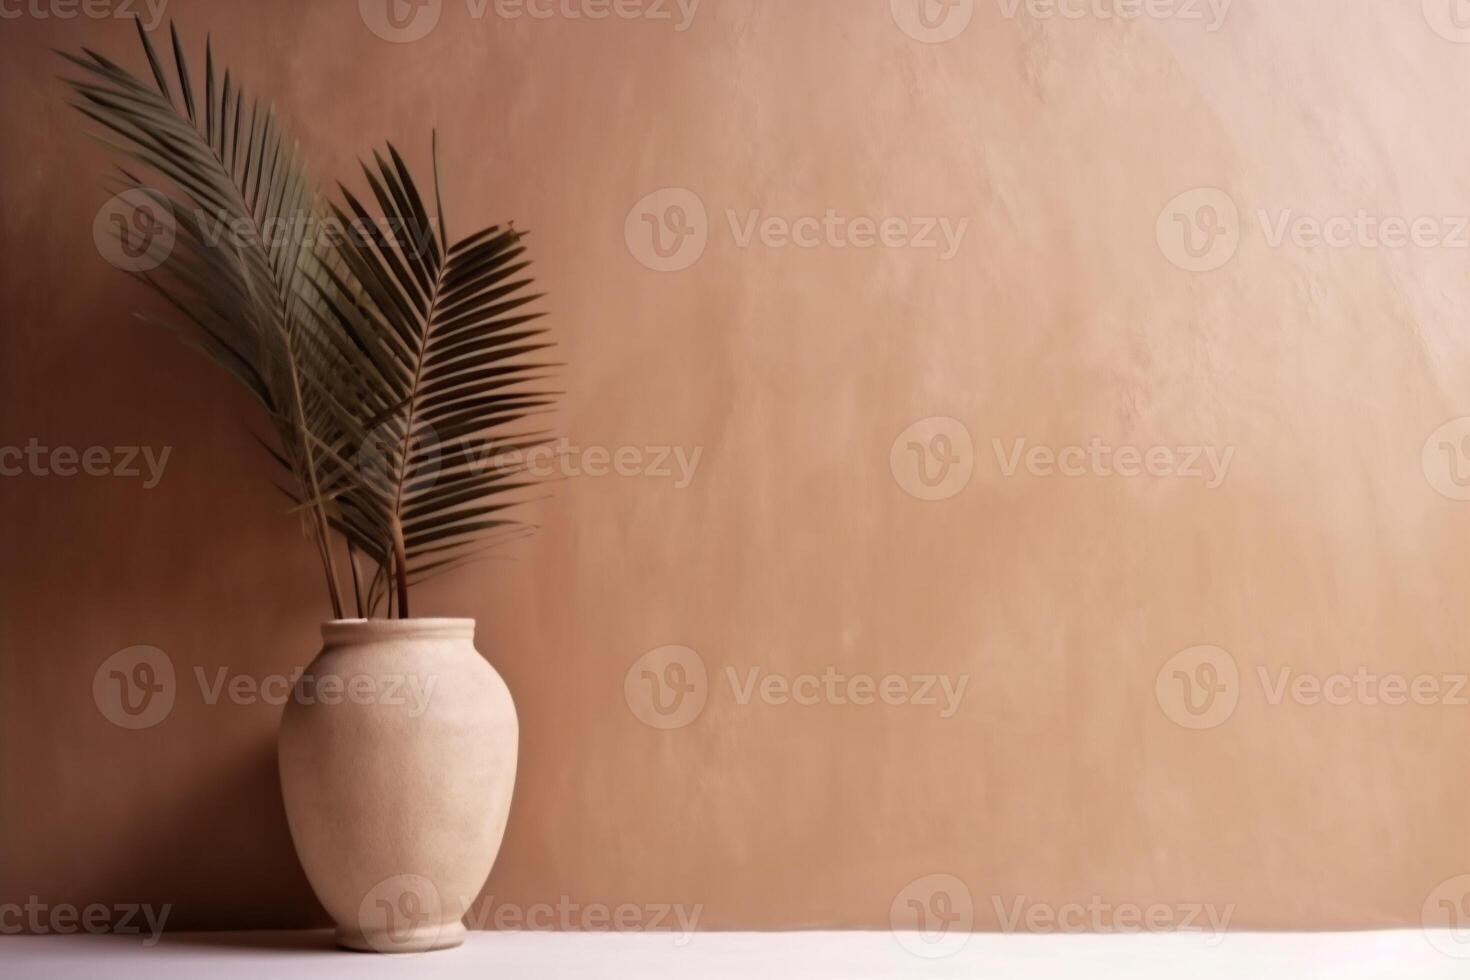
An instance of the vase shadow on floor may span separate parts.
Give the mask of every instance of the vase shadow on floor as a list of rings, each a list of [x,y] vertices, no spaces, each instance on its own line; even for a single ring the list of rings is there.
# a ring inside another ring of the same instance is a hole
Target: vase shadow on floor
[[[166,933],[160,945],[171,947],[197,947],[262,952],[276,952],[296,954],[316,952],[353,955],[336,944],[334,930],[326,928],[295,930],[261,930],[184,932]]]

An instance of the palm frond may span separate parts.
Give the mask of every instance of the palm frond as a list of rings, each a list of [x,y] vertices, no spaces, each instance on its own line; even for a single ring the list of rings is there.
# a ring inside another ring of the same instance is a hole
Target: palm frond
[[[475,559],[487,548],[523,536],[531,528],[512,514],[535,481],[525,467],[503,462],[543,442],[546,434],[526,430],[525,421],[552,408],[555,394],[537,387],[555,365],[537,359],[551,345],[529,306],[542,296],[531,291],[523,232],[497,224],[452,243],[447,235],[435,146],[434,219],[398,151],[391,145],[362,168],[378,216],[344,185],[341,205],[333,205],[337,266],[325,265],[317,279],[324,297],[319,307],[362,354],[355,377],[372,389],[368,401],[384,410],[364,434],[372,461],[337,498],[348,538],[384,568],[398,616],[409,615],[408,585]]]
[[[346,353],[321,310],[336,297],[318,288],[306,289],[326,260],[311,238],[318,224],[319,198],[298,152],[268,105],[246,96],[227,70],[217,86],[213,47],[206,39],[204,87],[200,106],[177,29],[170,27],[176,82],[183,106],[176,104],[164,64],[139,21],[138,32],[152,78],[146,82],[101,55],[84,48],[81,55],[59,52],[82,76],[67,79],[74,95],[73,106],[102,129],[94,136],[162,179],[162,185],[147,186],[129,171],[122,171],[122,184],[144,194],[150,208],[173,223],[176,241],[165,264],[142,277],[170,303],[185,324],[168,324],[240,382],[267,410],[280,443],[280,457],[296,478],[301,499],[310,501],[308,527],[321,554],[335,616],[343,612],[328,530],[332,522],[325,501],[346,484],[351,470],[322,447],[344,446],[360,435],[352,424],[358,352]]]

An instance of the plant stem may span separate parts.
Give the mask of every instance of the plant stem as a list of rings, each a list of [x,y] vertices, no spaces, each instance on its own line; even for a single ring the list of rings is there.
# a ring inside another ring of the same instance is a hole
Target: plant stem
[[[343,610],[340,587],[328,532],[329,528],[316,471],[315,459],[310,449],[310,435],[306,426],[295,348],[291,343],[288,331],[282,326],[292,388],[293,402],[292,406],[300,442],[300,452],[304,454],[303,468],[309,479],[309,492],[312,503],[313,519],[325,569],[334,619],[343,619]]]
[[[408,572],[405,543],[401,523],[395,516],[393,529],[394,533],[393,548],[394,548],[393,561],[395,568],[394,580],[396,585],[398,598],[398,618],[405,619],[409,618],[408,581]]]
[[[347,537],[349,564],[351,572],[356,612],[358,618],[365,618],[360,569],[355,547],[351,538]]]

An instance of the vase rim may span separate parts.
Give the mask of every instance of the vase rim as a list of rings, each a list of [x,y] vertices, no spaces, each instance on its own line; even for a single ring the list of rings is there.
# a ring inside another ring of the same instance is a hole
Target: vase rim
[[[343,619],[328,621],[322,624],[323,641],[357,641],[387,637],[416,639],[428,637],[443,638],[473,638],[476,620],[472,618],[426,617],[413,617],[406,619]]]

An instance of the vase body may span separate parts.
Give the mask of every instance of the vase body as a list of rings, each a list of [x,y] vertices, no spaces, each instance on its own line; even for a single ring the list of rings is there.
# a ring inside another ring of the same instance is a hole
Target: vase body
[[[475,649],[473,619],[340,620],[323,625],[323,648],[298,681],[284,710],[279,735],[279,763],[284,801],[296,851],[314,891],[335,922],[339,944],[366,952],[417,952],[459,945],[466,934],[461,920],[488,878],[506,827],[518,754],[518,723],[510,693],[500,677]]]

